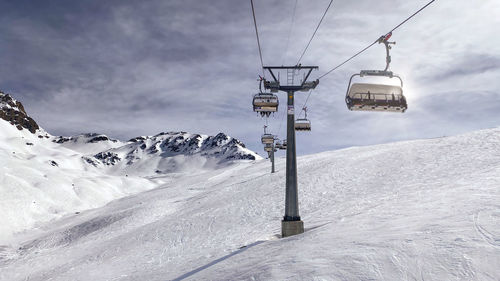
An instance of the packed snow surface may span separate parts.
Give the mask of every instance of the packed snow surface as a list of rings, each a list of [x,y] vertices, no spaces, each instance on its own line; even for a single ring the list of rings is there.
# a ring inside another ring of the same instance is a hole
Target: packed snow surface
[[[307,231],[303,234],[280,239],[280,220],[283,215],[285,186],[285,159],[277,158],[277,172],[270,175],[270,163],[265,160],[243,163],[187,175],[173,173],[158,175],[159,184],[157,188],[116,200],[102,207],[67,216],[9,239],[0,240],[0,280],[356,280],[500,280],[500,129],[491,129],[459,136],[352,148],[306,156],[298,157],[298,176],[300,211]]]
[[[68,137],[53,137],[40,128],[33,133],[27,130],[22,130],[0,118],[0,212],[2,219],[0,226],[0,245],[4,241],[24,230],[35,228],[49,221],[57,219],[69,214],[74,214],[88,209],[101,207],[113,200],[129,195],[154,188],[168,179],[159,175],[166,174],[187,175],[230,165],[236,161],[248,161],[262,158],[252,151],[246,149],[243,143],[222,133],[215,136],[200,135],[183,132],[162,133],[152,137],[139,137],[127,142],[114,140],[100,134],[85,134]]]

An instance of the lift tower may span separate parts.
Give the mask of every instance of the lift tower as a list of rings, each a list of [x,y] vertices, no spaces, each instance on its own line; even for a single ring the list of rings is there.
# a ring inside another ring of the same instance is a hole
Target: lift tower
[[[299,214],[298,197],[297,174],[295,135],[295,123],[294,100],[294,95],[296,91],[301,91],[306,92],[318,86],[319,80],[311,81],[307,81],[313,69],[318,69],[318,66],[301,66],[300,64],[295,66],[264,66],[263,68],[269,72],[274,81],[268,81],[264,79],[264,87],[272,92],[283,91],[287,93],[287,124],[286,179],[285,214],[282,223],[282,237],[296,235],[304,232],[304,226]],[[287,74],[287,81],[286,85],[281,85],[279,79],[275,75],[274,71],[278,72],[286,70]],[[302,70],[307,70],[304,78],[296,84],[292,82],[296,72],[300,72]]]

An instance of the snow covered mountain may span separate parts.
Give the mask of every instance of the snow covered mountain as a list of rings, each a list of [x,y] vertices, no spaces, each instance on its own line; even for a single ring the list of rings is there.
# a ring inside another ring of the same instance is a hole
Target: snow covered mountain
[[[285,158],[277,157],[276,174],[270,174],[269,161],[240,162],[231,166],[190,175],[164,174],[155,178],[162,181],[157,188],[114,201],[101,208],[90,210],[42,225],[37,229],[0,242],[0,280],[280,280],[500,280],[500,129],[490,129],[458,136],[352,148],[298,157],[298,178],[300,211],[306,230],[305,234],[279,239],[280,223],[284,211]]]
[[[238,140],[230,137],[225,134],[220,133],[215,136],[211,136],[195,134],[190,134],[186,132],[170,132],[158,134],[154,136],[138,137],[130,140],[127,144],[100,152],[90,157],[85,157],[86,161],[97,167],[103,166],[116,173],[142,175],[148,175],[178,172],[195,171],[202,169],[213,169],[232,162],[236,160],[251,160],[262,159],[257,154],[245,148],[245,145]]]
[[[51,141],[60,144],[64,147],[80,152],[84,154],[95,154],[105,150],[118,147],[124,145],[125,143],[115,139],[112,139],[107,136],[102,134],[93,133],[89,133],[66,137],[60,136],[55,138]]]
[[[153,177],[167,173],[192,174],[233,164],[241,160],[249,161],[262,158],[246,148],[243,143],[222,133],[216,136],[194,135],[186,133],[162,133],[152,137],[138,137],[126,142],[115,140],[101,134],[84,134],[68,137],[54,137],[43,130],[26,112],[22,104],[10,96],[0,92],[0,213],[3,217],[0,234],[0,242],[20,231],[35,227],[68,214],[102,206],[112,200],[155,187],[164,181]]]

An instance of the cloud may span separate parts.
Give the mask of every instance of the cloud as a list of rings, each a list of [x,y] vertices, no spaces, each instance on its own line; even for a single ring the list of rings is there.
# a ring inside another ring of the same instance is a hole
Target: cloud
[[[261,151],[260,136],[265,120],[252,113],[251,98],[258,90],[257,78],[261,71],[249,1],[114,1],[18,1],[1,1],[0,8],[5,14],[0,20],[1,88],[23,102],[32,116],[49,132],[62,135],[94,131],[125,139],[140,135],[152,135],[161,131],[180,130],[211,134],[222,131],[241,139],[252,149]],[[312,133],[297,134],[299,154],[311,153],[353,145],[363,145],[404,139],[437,136],[494,126],[498,110],[490,104],[496,102],[499,85],[500,40],[493,34],[498,22],[499,1],[460,1],[438,1],[395,32],[392,38],[398,42],[391,52],[393,61],[390,68],[402,76],[409,101],[409,111],[404,114],[352,113],[345,108],[344,97],[349,76],[363,69],[383,68],[385,59],[384,47],[378,44],[322,80],[308,102],[309,113],[313,126]],[[378,2],[362,1],[335,1],[302,61],[321,67],[310,76],[315,78],[371,43],[427,2],[394,0]],[[294,1],[257,1],[255,5],[264,61],[267,65],[295,64],[329,1],[299,1],[293,27],[291,17]],[[286,125],[283,119],[285,95],[280,92],[281,106],[278,113],[268,121],[271,131],[284,138]],[[304,104],[307,93],[298,93],[296,97],[297,110]]]

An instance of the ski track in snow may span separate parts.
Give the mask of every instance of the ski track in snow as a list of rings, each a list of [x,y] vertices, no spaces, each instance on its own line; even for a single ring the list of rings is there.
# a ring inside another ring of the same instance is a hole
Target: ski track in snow
[[[270,174],[270,163],[266,161],[236,164],[222,169],[185,176],[169,176],[158,188],[116,200],[103,207],[86,211],[43,225],[40,229],[26,232],[7,244],[0,246],[0,280],[399,280],[500,280],[500,129],[491,129],[459,136],[352,148],[299,157],[298,170],[300,212],[306,228],[305,234],[279,239],[280,225],[284,207],[285,158],[277,158],[277,174]]]

